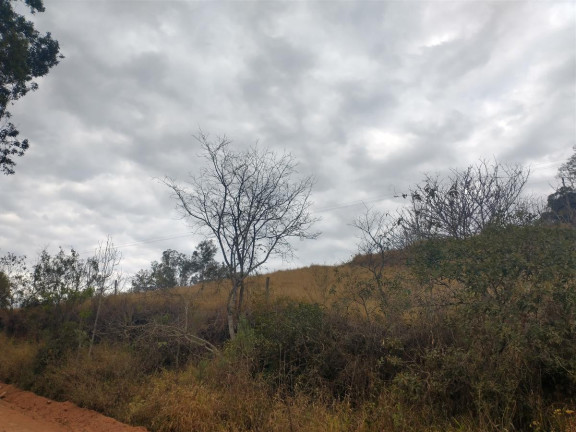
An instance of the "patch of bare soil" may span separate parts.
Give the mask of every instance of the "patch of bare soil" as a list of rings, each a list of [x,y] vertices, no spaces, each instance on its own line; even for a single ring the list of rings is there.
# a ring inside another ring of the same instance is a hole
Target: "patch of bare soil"
[[[79,407],[70,402],[56,402],[27,391],[23,391],[11,385],[0,383],[0,432],[147,432],[145,428],[126,425],[96,412]]]

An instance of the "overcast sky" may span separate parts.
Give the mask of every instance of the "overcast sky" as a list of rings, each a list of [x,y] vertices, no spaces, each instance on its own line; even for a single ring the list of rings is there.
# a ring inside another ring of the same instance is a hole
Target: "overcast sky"
[[[391,210],[403,204],[396,196],[428,172],[442,172],[485,158],[531,166],[532,174],[528,190],[544,197],[550,193],[558,166],[569,157],[576,142],[576,1],[127,1],[117,0],[81,1],[45,0],[46,12],[32,17],[41,32],[51,31],[66,58],[39,82],[41,88],[14,104],[13,121],[32,145],[24,157],[17,159],[16,175],[0,177],[0,255],[12,252],[34,258],[42,248],[73,247],[87,256],[108,235],[121,247],[126,274],[146,267],[169,247],[189,254],[202,238],[191,235],[185,221],[180,219],[168,189],[156,180],[167,175],[182,181],[200,169],[199,146],[193,137],[200,128],[213,136],[226,134],[240,149],[255,143],[277,151],[290,151],[300,163],[299,172],[318,178],[312,197],[321,235],[318,240],[297,242],[296,260],[288,263],[271,262],[269,269],[341,262],[355,254],[355,233],[349,225],[365,204]]]

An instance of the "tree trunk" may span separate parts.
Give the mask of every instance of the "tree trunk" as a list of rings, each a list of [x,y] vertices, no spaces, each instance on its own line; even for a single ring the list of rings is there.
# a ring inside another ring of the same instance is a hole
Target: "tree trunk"
[[[185,300],[184,301],[184,334],[187,335],[188,333],[188,313],[190,301],[187,299]],[[177,344],[177,350],[175,362],[176,364],[176,368],[178,369],[180,365],[181,342],[181,341],[182,340],[178,339]]]
[[[231,341],[236,337],[236,321],[237,303],[238,285],[238,281],[232,281],[232,287],[228,301],[227,310],[228,328]]]
[[[89,347],[88,357],[91,357],[91,355],[95,338],[95,335],[97,327],[100,312],[102,301],[103,294],[103,290],[102,289],[98,297],[98,302],[96,314]]]
[[[239,296],[237,309],[236,314],[237,314],[236,319],[237,322],[240,322],[240,319],[243,305],[244,295],[245,288],[244,281],[240,281],[239,292]]]

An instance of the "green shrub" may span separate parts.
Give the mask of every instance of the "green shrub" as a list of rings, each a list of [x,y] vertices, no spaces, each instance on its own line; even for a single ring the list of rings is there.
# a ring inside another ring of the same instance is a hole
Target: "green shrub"
[[[409,397],[423,398],[447,415],[455,415],[469,410],[489,428],[527,428],[542,404],[572,403],[576,392],[576,233],[574,229],[534,226],[522,227],[490,228],[480,235],[464,240],[438,239],[419,244],[413,250],[415,273],[434,295],[428,306],[434,309],[440,325],[430,330],[431,342],[412,350],[406,371],[394,380],[398,388]],[[432,304],[442,298],[442,305]]]

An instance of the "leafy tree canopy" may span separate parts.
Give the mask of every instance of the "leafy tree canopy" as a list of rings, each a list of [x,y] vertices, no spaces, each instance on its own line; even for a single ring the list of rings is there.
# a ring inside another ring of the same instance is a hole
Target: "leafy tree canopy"
[[[547,211],[542,214],[542,220],[549,223],[560,223],[576,225],[576,147],[574,147],[575,153],[559,168],[557,176],[561,181],[561,185],[557,188],[555,192],[549,195],[547,199]]]
[[[0,271],[0,309],[6,308],[10,306],[11,302],[10,300],[11,296],[11,287],[10,281],[8,277],[4,272]]]
[[[576,188],[576,147],[574,147],[574,152],[570,158],[559,168],[558,176],[562,181],[564,187],[570,186],[572,188]]]
[[[0,273],[4,275],[3,281],[0,281],[0,285],[4,283],[3,288],[0,288],[0,302],[3,306],[0,307],[11,307],[22,302],[28,287],[29,279],[25,256],[19,256],[9,252],[5,255],[0,257]],[[8,286],[4,285],[8,281]]]
[[[97,280],[98,272],[98,263],[92,258],[85,260],[81,259],[78,254],[73,248],[68,255],[61,247],[57,255],[50,255],[45,249],[41,253],[37,262],[33,267],[31,276],[32,280],[31,292],[26,297],[23,302],[25,306],[44,305],[54,305],[83,296],[90,295],[92,291],[92,287]]]
[[[214,258],[217,250],[216,247],[212,241],[204,241],[199,244],[194,252],[189,256],[175,250],[169,249],[164,251],[160,262],[153,261],[148,270],[141,270],[136,274],[132,280],[132,286],[134,291],[147,291],[157,289],[163,289],[178,286],[188,286],[206,281],[219,279],[224,276],[224,271],[222,265],[216,262]]]
[[[28,140],[19,138],[19,130],[9,121],[11,114],[7,109],[10,104],[24,96],[30,91],[36,90],[39,85],[33,79],[46,75],[51,68],[56,65],[63,56],[59,54],[59,43],[52,38],[50,33],[42,35],[35,29],[33,23],[18,13],[13,9],[14,0],[0,0],[0,170],[5,174],[14,174],[14,157],[22,156],[29,146]],[[24,0],[25,4],[29,7],[32,14],[45,11],[42,0]]]

